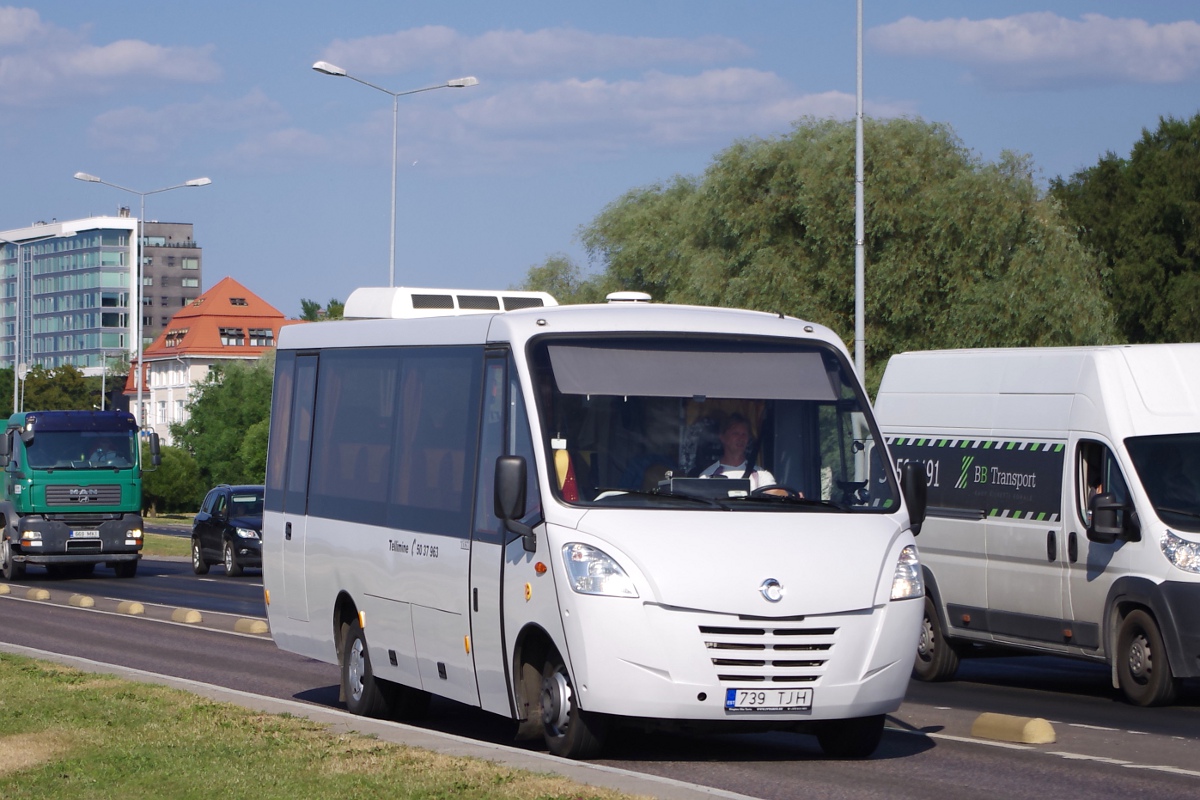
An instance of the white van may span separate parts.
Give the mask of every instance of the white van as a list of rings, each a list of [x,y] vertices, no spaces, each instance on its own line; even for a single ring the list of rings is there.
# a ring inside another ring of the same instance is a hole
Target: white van
[[[340,665],[344,700],[351,711],[371,715],[420,713],[433,693],[518,720],[521,737],[543,737],[551,752],[568,757],[592,757],[612,726],[793,730],[816,734],[823,749],[834,756],[866,756],[879,742],[886,713],[899,707],[906,689],[924,601],[912,530],[920,521],[924,476],[914,466],[902,481],[914,495],[908,505],[839,337],[823,327],[775,314],[633,302],[556,307],[548,295],[420,289],[359,289],[346,301],[346,317],[389,316],[289,326],[280,335],[271,421],[263,534],[264,585],[272,634],[283,649]],[[700,476],[740,444],[744,448],[719,478]]]
[[[1174,698],[1179,678],[1200,676],[1200,343],[1076,348],[1036,348],[903,353],[889,360],[875,406],[882,431],[897,463],[920,463],[928,479],[928,515],[919,546],[927,587],[925,623],[914,668],[916,678],[938,681],[952,676],[967,645],[984,643],[1110,663],[1114,685],[1137,705],[1166,704]]]

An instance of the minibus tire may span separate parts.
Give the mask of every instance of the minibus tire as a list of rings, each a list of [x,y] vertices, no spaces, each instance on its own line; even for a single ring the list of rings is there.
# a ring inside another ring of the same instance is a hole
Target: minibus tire
[[[232,542],[227,540],[224,542],[223,555],[223,560],[225,567],[226,575],[233,577],[242,576],[243,570],[242,566],[238,563]]]
[[[924,599],[924,617],[912,673],[913,678],[926,682],[935,682],[949,680],[956,673],[959,663],[959,656],[953,645],[946,640],[943,627],[932,599],[927,593]]]
[[[869,757],[877,749],[882,737],[886,716],[881,714],[867,717],[825,721],[817,724],[816,736],[823,753],[830,758],[847,759],[859,759]]]
[[[377,718],[386,718],[390,711],[390,688],[374,678],[364,632],[358,620],[343,626],[344,636],[340,668],[342,687],[347,710],[354,715]]]
[[[1119,686],[1130,703],[1143,707],[1165,705],[1174,701],[1178,690],[1178,681],[1172,674],[1163,638],[1153,617],[1144,610],[1136,609],[1125,616],[1119,628],[1116,655]]]
[[[561,657],[557,652],[552,650],[542,671],[541,706],[544,739],[549,751],[556,756],[572,759],[587,759],[596,757],[602,752],[605,727],[603,718],[580,709],[578,705],[572,679]]]
[[[209,564],[205,561],[203,557],[200,543],[198,539],[192,538],[192,567],[195,574],[200,575],[206,575],[209,571]]]

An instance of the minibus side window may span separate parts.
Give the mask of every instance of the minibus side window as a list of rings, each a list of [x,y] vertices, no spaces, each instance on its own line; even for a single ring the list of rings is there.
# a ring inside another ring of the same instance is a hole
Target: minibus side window
[[[1129,502],[1129,492],[1119,464],[1108,447],[1100,442],[1092,441],[1081,441],[1078,446],[1076,464],[1076,485],[1077,509],[1081,523],[1091,526],[1090,501],[1097,494],[1112,494],[1117,502],[1124,503]]]
[[[496,459],[503,454],[505,421],[505,362],[498,358],[488,358],[485,369],[482,417],[480,436],[478,478],[475,505],[474,536],[476,540],[500,543],[500,523],[494,512],[493,496]]]

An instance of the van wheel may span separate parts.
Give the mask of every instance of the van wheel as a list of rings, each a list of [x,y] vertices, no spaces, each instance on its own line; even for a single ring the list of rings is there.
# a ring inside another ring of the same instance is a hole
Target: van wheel
[[[912,674],[918,680],[929,682],[949,680],[956,673],[959,663],[958,653],[945,637],[943,628],[931,597],[927,594],[924,599],[924,614]]]
[[[548,657],[542,673],[541,696],[541,712],[545,743],[552,754],[565,758],[585,759],[597,757],[602,750],[605,724],[602,717],[582,710],[578,704],[575,688],[561,656],[553,649]]]
[[[200,575],[204,575],[208,573],[209,569],[209,565],[203,558],[200,542],[198,538],[193,538],[191,543],[192,545],[192,567],[195,574]]]
[[[242,567],[237,561],[233,546],[230,541],[224,541],[223,558],[226,574],[232,577],[236,577],[241,575],[243,571]]]
[[[1143,610],[1138,609],[1130,612],[1124,619],[1118,632],[1116,658],[1119,685],[1129,702],[1139,706],[1154,706],[1170,704],[1175,698],[1178,688],[1178,681],[1172,674],[1162,637],[1153,618]]]
[[[849,759],[859,759],[869,757],[877,749],[882,737],[886,716],[881,714],[868,717],[826,721],[819,724],[816,734],[820,746],[825,755],[832,758]]]
[[[10,543],[6,541],[0,544],[0,573],[6,581],[11,581],[23,579],[26,570],[26,566],[24,562],[17,562],[13,560]]]
[[[349,624],[343,626],[344,636],[342,652],[341,679],[347,710],[356,715],[379,718],[385,718],[389,711],[389,693],[386,687],[374,677],[363,629],[356,618]]]

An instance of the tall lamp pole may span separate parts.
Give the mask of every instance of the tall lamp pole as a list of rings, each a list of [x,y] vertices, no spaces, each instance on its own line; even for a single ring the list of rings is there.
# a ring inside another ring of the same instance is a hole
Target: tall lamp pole
[[[345,69],[324,61],[318,61],[312,65],[312,69],[323,74],[338,77],[344,77],[392,96],[393,104],[392,176],[391,183],[391,229],[389,271],[389,287],[395,287],[396,206],[397,156],[398,126],[398,97],[444,88],[463,88],[478,85],[478,80],[472,76],[453,79],[439,85],[398,92],[394,92],[351,75]]]
[[[859,379],[865,383],[865,325],[864,321],[865,299],[864,284],[865,278],[864,189],[863,149],[863,49],[862,26],[862,0],[857,0],[857,56],[856,129],[855,157],[856,161],[855,195],[855,365]]]
[[[22,328],[21,323],[21,311],[24,267],[22,255],[22,249],[26,245],[61,236],[61,233],[46,234],[15,241],[0,238],[0,243],[16,245],[17,251],[17,269],[15,277],[14,320],[13,390],[13,414],[17,413],[20,409],[20,403],[18,387],[24,376],[19,376],[20,365]]]
[[[135,418],[139,428],[143,427],[143,395],[145,379],[145,373],[142,361],[143,348],[142,337],[142,316],[143,312],[142,299],[143,246],[145,218],[145,196],[182,188],[208,186],[212,181],[206,177],[190,180],[184,183],[148,191],[139,191],[108,182],[84,172],[76,172],[73,177],[78,180],[105,185],[132,194],[139,196],[140,202],[136,255],[137,262],[136,269],[130,271],[137,284],[134,291],[136,325],[131,325],[131,329],[135,332],[137,360],[136,383],[138,388]]]

